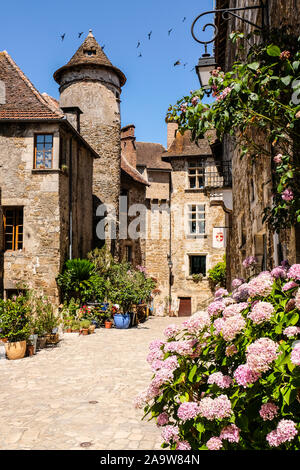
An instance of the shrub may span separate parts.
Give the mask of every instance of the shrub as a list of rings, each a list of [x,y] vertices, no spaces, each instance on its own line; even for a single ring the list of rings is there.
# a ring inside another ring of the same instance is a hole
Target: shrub
[[[171,324],[165,331],[166,340],[154,340],[150,345],[150,352],[147,360],[151,364],[154,375],[149,387],[137,397],[136,406],[144,408],[146,416],[151,415],[162,429],[163,447],[174,449],[241,449],[260,450],[274,448],[285,450],[299,450],[300,384],[300,342],[296,341],[300,333],[299,319],[300,299],[300,265],[294,265],[290,269],[278,267],[271,272],[262,272],[247,283],[233,282],[237,286],[231,294],[226,293],[210,304],[207,312],[198,312],[180,326]]]
[[[30,335],[30,309],[27,302],[27,297],[20,295],[13,299],[9,299],[5,301],[1,300],[0,309],[0,337],[6,337],[9,342],[15,342],[20,341],[27,340]]]
[[[226,285],[226,260],[224,255],[224,259],[223,261],[216,264],[212,269],[208,270],[208,278],[210,282],[211,282],[213,286],[220,285],[221,287],[225,287]]]
[[[93,264],[89,261],[85,259],[74,259],[66,261],[66,262],[62,273],[58,275],[57,279],[57,283],[61,290],[62,295],[65,300],[70,300],[71,298],[78,299],[85,301],[86,297],[90,296],[93,289],[93,281],[92,277],[95,272],[95,268]]]

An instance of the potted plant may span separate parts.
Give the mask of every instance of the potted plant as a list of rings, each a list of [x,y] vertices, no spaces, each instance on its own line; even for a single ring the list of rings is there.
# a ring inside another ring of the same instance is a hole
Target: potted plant
[[[82,320],[80,323],[80,333],[84,335],[88,335],[89,333],[89,328],[91,324],[89,320]]]
[[[7,342],[5,344],[7,358],[13,360],[19,359],[24,357],[26,352],[26,342],[30,334],[29,314],[30,312],[24,296],[17,296],[14,300],[10,299],[7,300],[2,303],[0,315],[1,315],[1,324],[7,338]]]
[[[80,332],[80,321],[78,320],[73,320],[71,324],[71,327],[72,333],[76,332]]]

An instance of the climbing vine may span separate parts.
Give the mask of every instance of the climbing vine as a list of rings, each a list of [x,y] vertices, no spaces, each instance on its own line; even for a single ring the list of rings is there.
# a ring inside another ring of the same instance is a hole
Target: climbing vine
[[[264,209],[263,219],[274,230],[289,227],[300,221],[300,62],[300,40],[283,29],[271,31],[262,37],[260,43],[250,44],[251,36],[238,32],[231,33],[230,38],[237,47],[237,59],[234,63],[231,70],[225,73],[219,67],[211,73],[210,84],[215,99],[211,104],[203,103],[204,93],[203,89],[191,92],[169,108],[167,115],[168,120],[177,122],[180,132],[191,131],[192,138],[195,142],[204,137],[207,131],[215,130],[217,138],[222,141],[226,135],[230,135],[235,144],[239,146],[241,158],[247,155],[251,155],[251,161],[255,161],[258,157],[270,158],[272,170],[273,194],[270,206]]]

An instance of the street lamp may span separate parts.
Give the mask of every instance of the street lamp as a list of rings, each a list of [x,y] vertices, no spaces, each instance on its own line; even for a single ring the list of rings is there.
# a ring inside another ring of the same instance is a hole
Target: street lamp
[[[210,54],[206,53],[199,58],[199,59],[198,63],[195,68],[196,68],[196,72],[199,79],[201,89],[202,88],[203,88],[205,93],[209,96],[211,92],[211,88],[209,85],[209,80],[211,76],[211,73],[217,66],[214,56],[210,56]]]

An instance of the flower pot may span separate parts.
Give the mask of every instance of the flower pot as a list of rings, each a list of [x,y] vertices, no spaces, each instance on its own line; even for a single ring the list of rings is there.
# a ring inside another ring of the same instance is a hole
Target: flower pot
[[[9,340],[6,338],[1,338],[0,341],[3,341],[1,342],[5,343]]]
[[[27,345],[27,352],[28,356],[33,356],[34,354],[34,345]]]
[[[39,337],[38,338],[37,343],[37,347],[38,349],[42,349],[46,346],[47,338],[45,336],[41,336]]]
[[[34,350],[34,355],[36,352],[37,344],[38,336],[37,334],[33,334],[29,336],[29,340],[33,346]]]
[[[67,333],[71,333],[72,332],[72,328],[68,328],[64,331]]]
[[[112,327],[112,323],[114,322],[111,321],[105,321],[105,328],[111,328]]]
[[[88,335],[89,333],[89,328],[82,328],[81,333],[83,335]]]
[[[49,344],[57,344],[59,341],[59,337],[58,333],[52,334],[53,333],[45,335],[46,339],[46,343]]]
[[[26,351],[26,340],[22,341],[14,342],[9,342],[5,343],[6,354],[8,359],[13,360],[24,358]]]
[[[131,316],[130,313],[125,313],[127,314],[115,314],[114,317],[114,321],[116,328],[121,329],[128,329],[130,325],[131,320]]]

